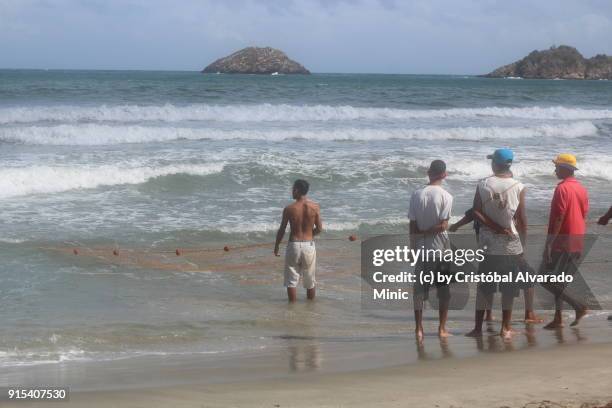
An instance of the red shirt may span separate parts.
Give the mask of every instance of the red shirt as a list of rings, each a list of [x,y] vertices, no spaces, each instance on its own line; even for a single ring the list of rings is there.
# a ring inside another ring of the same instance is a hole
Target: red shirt
[[[570,252],[582,252],[583,246],[584,235],[586,231],[586,217],[589,209],[588,194],[585,188],[573,177],[568,177],[560,182],[556,187],[551,204],[548,233],[552,233],[555,224],[557,219],[564,217],[557,239],[553,242],[552,247],[553,251]]]

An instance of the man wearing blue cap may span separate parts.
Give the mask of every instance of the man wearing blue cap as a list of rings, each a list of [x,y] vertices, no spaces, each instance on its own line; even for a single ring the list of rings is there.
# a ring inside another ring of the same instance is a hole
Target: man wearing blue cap
[[[485,258],[479,265],[479,274],[490,274],[496,272],[502,275],[507,275],[521,271],[523,247],[527,232],[527,221],[525,211],[525,186],[514,178],[510,169],[514,159],[514,153],[509,149],[497,149],[492,155],[486,156],[491,160],[491,166],[494,174],[480,181],[475,194],[473,206],[474,212],[483,222],[479,236],[479,246],[484,250]],[[478,288],[476,300],[475,327],[468,335],[473,336],[482,336],[482,326],[486,309],[491,308],[494,293],[499,290],[502,294],[502,324],[500,335],[506,338],[512,335],[511,321],[514,298],[519,295],[521,287],[515,283],[478,283]]]

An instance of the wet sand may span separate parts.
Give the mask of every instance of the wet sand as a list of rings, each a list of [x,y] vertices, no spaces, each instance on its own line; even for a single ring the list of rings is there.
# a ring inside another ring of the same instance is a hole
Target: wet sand
[[[583,408],[605,406],[612,398],[611,380],[612,376],[612,344],[586,344],[540,350],[533,349],[508,353],[481,354],[473,358],[424,360],[418,363],[340,373],[304,373],[279,379],[265,379],[267,367],[260,367],[263,379],[215,384],[196,383],[180,385],[170,385],[123,390],[73,391],[69,402],[51,405],[74,407],[320,407],[476,407],[579,407]],[[5,403],[6,407],[40,406],[36,403]],[[186,373],[178,369],[171,375],[180,376]]]
[[[479,407],[598,407],[612,401],[611,370],[612,345],[608,344],[612,328],[607,318],[609,312],[597,311],[582,321],[578,329],[568,327],[554,332],[543,330],[541,325],[526,325],[520,321],[522,300],[517,302],[514,326],[519,332],[510,343],[494,334],[499,330],[499,320],[489,325],[487,335],[480,340],[463,337],[471,326],[473,310],[453,311],[449,326],[454,336],[441,342],[435,335],[435,311],[426,311],[426,342],[421,346],[414,344],[412,316],[404,311],[393,313],[359,308],[360,287],[357,270],[359,245],[344,239],[321,244],[322,293],[317,302],[310,304],[301,301],[289,308],[284,301],[278,271],[277,258],[262,258],[270,248],[256,248],[241,252],[238,258],[227,256],[218,261],[218,270],[240,271],[240,285],[273,287],[278,301],[273,305],[287,315],[265,349],[239,353],[167,355],[139,357],[112,361],[78,362],[5,368],[0,373],[0,384],[41,385],[70,385],[72,394],[70,402],[57,405],[75,407],[251,407],[370,406]],[[177,255],[170,253],[167,263],[189,261],[196,271],[209,261],[210,253]],[[121,251],[118,256],[105,254],[120,265],[133,259],[134,254]],[[607,259],[603,239],[593,251],[596,259]],[[340,306],[359,311],[347,330],[347,312],[339,310]],[[39,406],[27,403],[5,404],[0,399],[0,406]],[[547,322],[551,317],[552,311],[539,311]],[[605,290],[601,299],[607,299],[608,285],[594,288]],[[608,264],[596,264],[603,274]],[[284,327],[292,321],[301,322],[295,327]],[[253,263],[253,259],[265,259],[265,264]],[[329,297],[333,290],[343,297]]]

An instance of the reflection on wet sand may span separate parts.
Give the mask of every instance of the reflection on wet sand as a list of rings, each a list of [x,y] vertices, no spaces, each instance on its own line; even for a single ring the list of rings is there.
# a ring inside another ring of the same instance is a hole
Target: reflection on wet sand
[[[441,353],[439,357],[444,358],[454,358],[455,356],[450,347],[448,338],[439,338],[439,347]],[[417,349],[416,348],[418,360],[427,360],[438,357],[437,356],[433,356],[427,353],[426,351],[424,342],[415,341]]]
[[[587,336],[582,335],[579,328],[574,327],[570,329],[572,336],[571,340],[575,340],[577,342],[583,342],[588,340]],[[568,340],[565,335],[565,331],[561,328],[558,328],[553,331],[554,335],[557,340],[558,344],[565,344]]]
[[[316,302],[307,302],[303,304],[297,303],[288,303],[288,312],[293,313],[295,318],[299,320],[300,325],[294,327],[288,331],[286,335],[280,337],[287,341],[287,351],[289,371],[293,373],[316,370],[320,369],[323,361],[321,351],[320,343],[317,339],[317,335],[318,311]]]
[[[312,344],[294,344],[288,346],[289,362],[289,368],[291,372],[300,372],[320,369],[322,360],[321,357],[320,348],[318,343]]]
[[[577,328],[572,328],[568,331],[565,331],[561,328],[550,333],[549,331],[540,331],[539,334],[535,325],[531,324],[526,324],[524,330],[518,330],[514,336],[509,338],[502,338],[497,333],[476,337],[465,337],[469,343],[473,342],[477,353],[492,353],[517,351],[539,346],[539,340],[544,340],[544,344],[550,344],[550,334],[552,334],[557,344],[577,343],[588,341],[588,338]],[[418,360],[427,360],[439,358],[451,358],[456,356],[452,349],[452,339],[444,338],[439,340],[439,350],[430,343],[421,341],[415,341]],[[464,343],[456,347],[461,347]]]

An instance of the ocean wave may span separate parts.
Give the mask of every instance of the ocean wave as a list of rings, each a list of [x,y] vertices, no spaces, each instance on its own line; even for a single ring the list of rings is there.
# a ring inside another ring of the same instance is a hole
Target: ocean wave
[[[26,240],[22,239],[12,238],[0,237],[0,243],[13,244],[18,244],[26,242]]]
[[[491,171],[490,162],[485,160],[453,159],[447,160],[447,166],[449,174],[449,179],[461,180],[462,181],[482,179],[491,175]],[[515,177],[519,179],[529,179],[540,178],[545,176],[554,177],[554,166],[549,158],[538,161],[531,160],[521,160],[519,156],[517,161],[512,166],[512,170]],[[612,180],[612,175],[609,170],[612,166],[612,162],[610,158],[602,157],[587,157],[583,158],[579,158],[579,170],[576,175],[580,178],[595,178],[603,180]],[[430,162],[419,160],[412,163],[416,167],[427,168]]]
[[[182,173],[186,174],[202,176],[221,172],[224,166],[223,162],[213,164],[181,164],[156,167],[129,167],[117,165],[107,165],[92,167],[33,166],[16,168],[0,168],[0,198],[8,198],[36,194],[45,194],[63,192],[76,189],[88,189],[100,187],[127,184],[140,184],[154,178]]]
[[[46,122],[76,123],[81,122],[119,122],[128,123],[148,121],[165,122],[199,121],[232,122],[269,122],[322,121],[373,120],[402,120],[436,118],[467,118],[488,117],[534,119],[579,120],[612,119],[612,109],[589,109],[558,106],[548,107],[494,107],[417,110],[366,107],[318,105],[259,104],[255,105],[214,105],[202,104],[180,105],[165,104],[153,106],[127,105],[73,106],[66,105],[25,107],[8,107],[0,108],[0,124]]]
[[[232,130],[224,130],[204,128],[127,126],[115,126],[91,124],[79,125],[31,126],[7,127],[0,129],[0,141],[40,145],[105,145],[109,144],[161,142],[179,140],[229,140],[233,139],[279,141],[290,139],[301,139],[322,141],[412,139],[425,140],[455,140],[514,139],[540,137],[571,138],[593,136],[599,131],[594,124],[588,121],[580,121],[553,125],[547,124],[536,126],[514,127],[460,127],[431,129],[419,128],[384,129],[368,128],[345,128],[325,130],[258,130],[254,129]]]
[[[34,366],[72,362],[97,362],[122,360],[141,357],[161,357],[187,355],[196,355],[219,354],[234,351],[243,351],[240,349],[236,350],[192,351],[168,351],[158,350],[110,351],[102,352],[88,351],[78,348],[63,348],[59,349],[44,349],[33,351],[21,351],[17,349],[10,352],[0,352],[0,366],[5,368],[14,367]]]
[[[400,217],[387,217],[367,220],[341,221],[326,221],[324,227],[326,231],[340,232],[345,231],[355,231],[365,227],[380,226],[394,226],[406,224],[406,220]],[[277,221],[274,222],[253,222],[219,226],[217,230],[224,233],[233,234],[256,233],[264,233],[277,231],[279,225]]]

